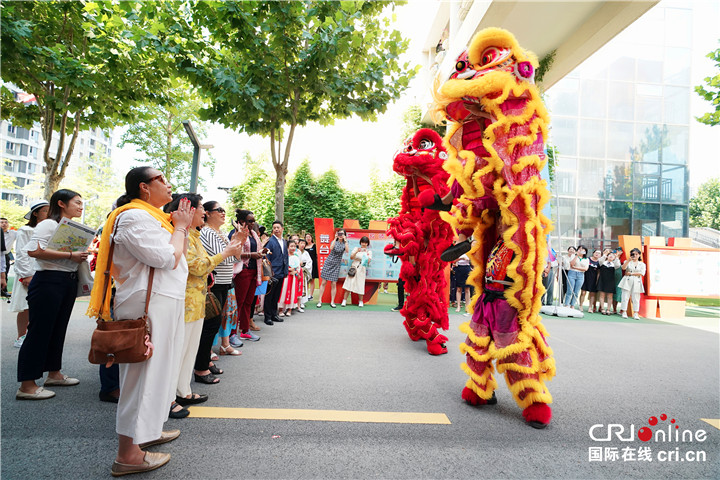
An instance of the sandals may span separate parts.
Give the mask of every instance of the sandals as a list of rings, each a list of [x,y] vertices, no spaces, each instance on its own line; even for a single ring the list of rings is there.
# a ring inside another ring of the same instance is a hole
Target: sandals
[[[221,355],[238,356],[242,354],[239,350],[234,349],[231,345],[224,347],[221,344],[219,352],[220,354]]]
[[[206,375],[202,375],[202,376],[195,373],[194,374],[194,378],[195,382],[202,383],[210,385],[216,384],[220,382],[220,380],[211,373]]]
[[[224,373],[224,371],[213,364],[208,367],[208,369],[211,373],[215,375],[219,375]]]
[[[184,418],[188,416],[190,412],[186,409],[176,402],[172,402],[169,413],[169,418],[179,419]],[[173,410],[178,407],[181,407],[181,409],[177,411]]]
[[[213,361],[218,361],[219,359],[218,355],[215,352],[211,351],[210,360]]]

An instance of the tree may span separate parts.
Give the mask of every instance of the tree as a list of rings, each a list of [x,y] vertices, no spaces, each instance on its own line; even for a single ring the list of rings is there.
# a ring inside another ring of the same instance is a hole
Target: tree
[[[95,128],[105,129],[133,121],[132,106],[150,100],[164,101],[164,88],[176,65],[176,55],[184,48],[191,49],[192,37],[171,2],[50,1],[46,2],[3,2],[2,9],[0,44],[3,64],[2,78],[34,96],[35,102],[19,103],[8,88],[2,88],[2,118],[11,118],[14,124],[30,128],[34,122],[39,122],[45,144],[43,154],[46,170],[44,197],[48,198],[65,176],[80,130]],[[55,132],[58,139],[56,151],[50,151]]]
[[[720,178],[712,178],[701,185],[696,195],[690,200],[689,209],[690,225],[693,227],[708,227],[716,230],[720,230]]]
[[[275,170],[275,210],[277,219],[283,219],[285,186],[293,139],[297,128],[313,121],[328,126],[335,120],[356,115],[364,120],[373,120],[405,89],[417,70],[399,62],[399,56],[407,49],[408,41],[402,39],[399,32],[389,30],[390,19],[381,15],[386,6],[394,7],[394,2],[351,1],[333,2],[309,1],[277,2],[208,2],[196,2],[192,12],[194,25],[206,33],[212,46],[196,58],[182,62],[183,71],[194,84],[199,86],[212,103],[203,113],[205,118],[250,133],[269,137],[272,163]]]
[[[274,208],[274,181],[265,166],[268,162],[267,156],[263,155],[254,160],[247,151],[244,156],[245,170],[245,178],[241,184],[231,188],[229,196],[229,202],[232,209],[237,208],[251,210],[255,215],[258,224],[266,226],[269,232],[272,223],[275,219]],[[227,217],[235,217],[230,212]]]
[[[170,100],[169,104],[145,103],[133,109],[138,120],[130,125],[122,137],[118,146],[122,148],[125,144],[132,144],[147,157],[139,161],[145,163],[149,161],[154,167],[161,171],[178,191],[189,191],[193,153],[193,146],[181,122],[185,120],[190,120],[197,135],[201,138],[207,136],[207,127],[197,114],[204,104],[192,87],[178,83],[176,87],[171,89],[168,94]],[[212,176],[216,162],[209,153],[201,158],[201,166],[208,167]],[[204,185],[202,178],[198,178],[198,185]]]
[[[695,118],[700,122],[712,126],[720,124],[720,72],[713,77],[706,77],[704,80],[706,86],[700,85],[695,87],[695,91],[712,105],[713,111],[706,113],[700,117]],[[714,61],[716,68],[720,71],[720,47],[705,56]]]
[[[437,132],[442,137],[444,137],[446,128],[444,125],[427,125],[422,122],[422,115],[423,111],[420,105],[415,104],[410,106],[403,112],[402,119],[402,126],[400,142],[404,142],[409,137],[422,128],[429,128]]]
[[[307,231],[314,232],[314,218],[320,216],[315,213],[319,211],[317,197],[317,184],[311,172],[309,160],[305,159],[298,168],[289,180],[285,198],[285,225],[287,230],[291,232]]]
[[[389,179],[383,180],[380,177],[377,168],[373,168],[370,172],[370,190],[367,204],[369,207],[370,219],[375,220],[384,221],[399,214],[401,203],[402,190],[406,184],[405,178],[394,173]]]

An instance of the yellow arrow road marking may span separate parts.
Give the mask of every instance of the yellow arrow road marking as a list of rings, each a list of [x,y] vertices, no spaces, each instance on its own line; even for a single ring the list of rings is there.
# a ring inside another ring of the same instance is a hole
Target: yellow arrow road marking
[[[707,419],[701,418],[701,420],[705,422],[718,429],[720,429],[720,419]]]

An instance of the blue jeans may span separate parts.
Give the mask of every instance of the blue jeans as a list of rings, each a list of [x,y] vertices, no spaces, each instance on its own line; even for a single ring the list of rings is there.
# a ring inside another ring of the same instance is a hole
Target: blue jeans
[[[575,306],[579,298],[580,291],[582,286],[584,282],[584,273],[574,270],[568,270],[567,290],[565,297],[564,304],[566,305]]]

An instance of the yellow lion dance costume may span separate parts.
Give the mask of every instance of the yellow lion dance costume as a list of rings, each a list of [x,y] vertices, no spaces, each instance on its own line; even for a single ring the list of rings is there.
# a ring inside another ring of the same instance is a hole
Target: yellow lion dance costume
[[[460,55],[451,78],[435,90],[434,118],[450,122],[444,141],[449,157],[443,167],[450,173],[451,195],[442,200],[445,204],[454,203],[450,212],[441,214],[464,237],[478,240],[472,244],[465,242],[474,268],[468,280],[475,286],[475,294],[469,308],[473,319],[460,327],[468,338],[459,348],[467,356],[462,368],[470,376],[461,396],[471,405],[496,404],[493,360],[498,373],[504,373],[508,386],[528,423],[535,428],[543,428],[550,423],[552,398],[545,385],[555,374],[555,364],[539,314],[543,292],[542,276],[547,254],[546,235],[550,230],[549,221],[541,212],[550,197],[546,183],[539,174],[546,162],[544,143],[548,135],[549,118],[534,82],[534,72],[538,65],[535,55],[521,48],[512,34],[502,29],[488,28],[475,35],[467,51]]]

